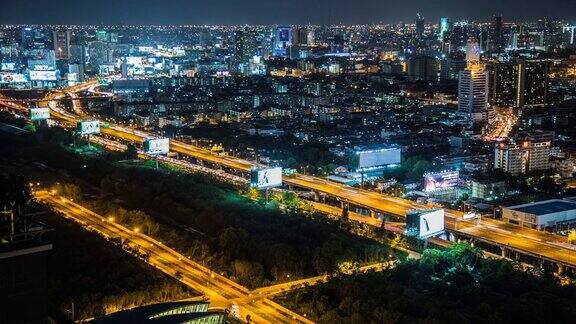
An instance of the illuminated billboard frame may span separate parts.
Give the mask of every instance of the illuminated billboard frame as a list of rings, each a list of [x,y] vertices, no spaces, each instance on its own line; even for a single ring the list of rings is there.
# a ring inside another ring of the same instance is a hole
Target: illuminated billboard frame
[[[30,108],[29,111],[30,120],[32,121],[36,121],[45,120],[50,118],[50,109],[48,108]]]
[[[424,192],[430,192],[438,190],[449,189],[454,188],[458,185],[459,175],[459,171],[443,171],[441,172],[432,172],[424,174]]]
[[[423,210],[409,211],[406,216],[406,234],[410,236],[414,236],[422,239],[443,233],[445,229],[445,213],[444,209],[433,209],[429,210]]]
[[[81,121],[77,123],[77,131],[80,135],[84,135],[99,134],[100,132],[100,121],[96,120],[93,120],[89,121]]]
[[[255,188],[261,189],[265,189],[269,188],[278,187],[282,185],[282,167],[274,167],[272,168],[266,168],[252,169],[250,179],[250,185]]]
[[[147,138],[144,142],[144,152],[147,154],[152,155],[156,155],[167,154],[169,151],[169,138]]]

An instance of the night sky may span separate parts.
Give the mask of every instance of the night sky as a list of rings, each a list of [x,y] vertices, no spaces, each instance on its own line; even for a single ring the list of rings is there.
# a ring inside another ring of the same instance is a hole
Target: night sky
[[[533,20],[545,16],[557,18],[566,18],[572,21],[576,20],[576,0],[336,0],[214,0],[210,1],[186,0],[0,0],[0,24],[225,24],[294,24],[361,23],[413,21],[416,12],[421,12],[428,21],[436,21],[442,16],[458,19],[464,18],[487,21],[495,13],[502,13],[505,21],[528,19]]]

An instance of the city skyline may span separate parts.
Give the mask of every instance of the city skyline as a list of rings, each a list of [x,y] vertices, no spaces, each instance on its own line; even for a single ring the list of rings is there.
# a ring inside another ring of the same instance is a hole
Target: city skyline
[[[357,24],[413,22],[417,13],[421,13],[427,23],[437,22],[440,17],[450,17],[456,20],[461,19],[481,21],[489,21],[494,14],[501,14],[506,21],[528,20],[532,21],[544,17],[571,20],[575,18],[568,13],[576,12],[576,2],[561,0],[551,0],[544,9],[535,1],[487,1],[483,2],[444,0],[441,5],[420,0],[401,1],[397,0],[382,2],[371,0],[362,1],[363,6],[343,0],[306,2],[301,0],[274,2],[255,0],[241,2],[226,0],[215,2],[173,0],[168,2],[155,0],[87,3],[68,0],[51,1],[41,0],[32,0],[24,2],[16,2],[4,5],[0,17],[0,24],[74,24],[79,25],[102,24],[169,25],[189,25],[286,24]]]

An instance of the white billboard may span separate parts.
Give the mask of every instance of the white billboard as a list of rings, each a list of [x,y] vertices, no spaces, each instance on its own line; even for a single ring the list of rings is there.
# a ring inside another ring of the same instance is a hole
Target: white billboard
[[[149,138],[144,141],[144,149],[145,153],[150,155],[167,154],[169,151],[169,138]]]
[[[50,109],[48,108],[30,108],[29,113],[30,111],[30,120],[34,121],[41,120],[45,120],[50,118]]]
[[[30,80],[35,81],[56,81],[57,79],[57,71],[55,70],[30,70],[29,73]]]
[[[100,121],[96,120],[91,120],[93,121],[81,121],[77,123],[77,132],[81,135],[99,134],[100,132]]]
[[[359,160],[358,163],[358,169],[367,169],[376,168],[399,164],[401,161],[401,151],[399,147],[393,147],[391,148],[386,148],[374,150],[369,150],[361,151],[357,152]]]
[[[277,187],[282,185],[282,167],[273,167],[275,168],[253,169],[251,172],[251,186],[260,189],[268,188]]]
[[[444,209],[433,209],[435,210],[413,211],[409,212],[406,217],[406,235],[415,236],[419,238],[425,238],[442,233],[444,230],[444,218],[445,214]]]

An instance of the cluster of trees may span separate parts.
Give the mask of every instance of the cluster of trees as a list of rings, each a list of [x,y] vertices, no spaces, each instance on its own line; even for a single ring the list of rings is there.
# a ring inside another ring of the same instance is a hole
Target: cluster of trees
[[[335,272],[341,262],[378,262],[390,253],[389,248],[383,244],[351,235],[346,229],[340,229],[337,223],[316,217],[293,193],[281,193],[271,195],[272,204],[263,206],[244,196],[232,185],[201,175],[186,175],[156,172],[148,169],[105,164],[100,161],[86,161],[81,171],[73,175],[83,180],[74,185],[57,185],[56,190],[84,199],[78,191],[89,192],[91,187],[87,184],[98,183],[100,194],[83,201],[96,211],[132,228],[138,227],[142,232],[159,238],[171,246],[250,287],[256,287],[295,278]]]
[[[311,287],[280,297],[279,300],[287,306],[307,314],[319,323],[510,323],[571,323],[576,315],[576,286],[562,286],[552,274],[544,272],[536,273],[522,270],[519,265],[506,261],[482,258],[481,251],[463,243],[445,250],[427,249],[419,260],[408,259],[399,262],[395,268],[378,273],[343,275],[323,285]]]
[[[134,257],[130,256],[123,250],[94,233],[87,232],[78,225],[50,211],[38,216],[40,220],[51,225],[55,230],[48,233],[46,239],[53,244],[53,249],[48,256],[48,287],[49,301],[53,307],[64,313],[68,313],[74,302],[75,319],[83,319],[95,317],[130,307],[134,307],[153,303],[177,300],[199,295],[199,294],[170,277],[152,268]]]

